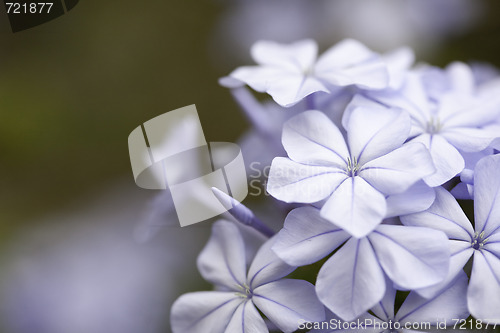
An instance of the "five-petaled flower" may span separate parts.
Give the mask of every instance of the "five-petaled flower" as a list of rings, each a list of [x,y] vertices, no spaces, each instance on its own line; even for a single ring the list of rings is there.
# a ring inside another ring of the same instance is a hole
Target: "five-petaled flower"
[[[476,89],[472,88],[472,74],[469,68],[464,64],[457,63],[449,69],[450,75],[457,78],[451,87],[437,89],[434,85],[440,86],[438,81],[432,86],[427,85],[425,73],[417,72],[409,74],[402,89],[398,93],[372,92],[364,92],[367,96],[385,105],[403,108],[410,113],[412,121],[412,127],[410,136],[411,142],[421,142],[428,148],[437,171],[433,174],[425,177],[426,183],[431,186],[439,186],[451,179],[462,171],[466,165],[461,152],[471,153],[483,151],[500,136],[500,127],[497,120],[500,114],[500,101],[498,91],[498,83]],[[446,76],[442,79],[441,86],[451,85]]]
[[[326,199],[321,211],[322,216],[356,237],[363,237],[372,231],[383,219],[387,213],[386,195],[402,193],[421,179],[435,171],[430,155],[424,145],[418,143],[412,144],[403,144],[408,137],[410,130],[410,119],[407,113],[398,109],[356,107],[352,112],[346,126],[347,134],[347,143],[340,130],[320,111],[307,111],[290,119],[283,128],[282,142],[289,158],[278,157],[274,159],[270,170],[267,191],[277,199],[287,202],[314,203]]]
[[[472,255],[474,259],[467,297],[469,310],[474,317],[493,322],[500,323],[500,178],[498,174],[500,167],[500,155],[494,155],[483,158],[477,163],[474,174],[474,203],[475,229],[472,225],[452,195],[442,188],[437,188],[437,195],[435,203],[426,211],[402,217],[402,222],[409,226],[425,226],[444,231],[448,235],[452,253],[448,278],[440,285],[419,291],[423,295],[429,297],[440,289],[445,284],[456,276],[463,268]]]
[[[324,320],[324,308],[315,295],[314,286],[304,280],[288,279],[281,279],[295,269],[278,258],[271,250],[274,239],[270,239],[260,247],[247,272],[246,266],[245,245],[240,231],[232,222],[219,221],[214,224],[211,237],[198,259],[198,267],[203,277],[217,286],[217,291],[196,292],[183,295],[173,304],[171,312],[171,324],[174,333],[203,333],[207,332],[246,333],[256,333],[269,332],[266,323],[257,310],[258,307],[266,317],[284,332],[292,332],[296,330],[300,320],[313,321]]]
[[[328,313],[327,320],[330,328],[322,329],[320,324],[318,329],[314,329],[309,333],[329,333],[341,331],[346,332],[397,333],[424,332],[450,328],[464,321],[469,315],[465,298],[467,287],[467,276],[463,271],[456,279],[443,288],[434,297],[424,298],[414,291],[410,292],[399,309],[395,310],[396,289],[389,285],[382,300],[370,309],[371,313],[365,313],[352,322],[346,322],[339,320],[333,313]]]
[[[321,217],[318,210],[312,207],[301,207],[290,212],[286,218],[284,228],[279,232],[273,249],[279,257],[289,264],[299,266],[311,264],[317,261],[338,249],[321,267],[316,282],[316,291],[321,302],[343,320],[353,320],[378,303],[382,298],[386,289],[386,275],[390,278],[394,284],[405,290],[416,289],[432,286],[444,280],[447,274],[450,256],[445,234],[434,229],[381,224],[367,236],[359,239],[352,237],[347,233]]]
[[[316,42],[312,40],[303,40],[288,45],[269,41],[260,41],[253,45],[251,53],[258,66],[239,67],[229,75],[247,84],[255,90],[261,92],[267,92],[279,104],[286,107],[294,105],[305,97],[316,92],[330,92],[332,88],[353,85],[366,89],[382,89],[387,87],[389,83],[389,74],[388,69],[381,56],[367,48],[356,40],[346,39],[329,49],[317,59],[318,48]]]

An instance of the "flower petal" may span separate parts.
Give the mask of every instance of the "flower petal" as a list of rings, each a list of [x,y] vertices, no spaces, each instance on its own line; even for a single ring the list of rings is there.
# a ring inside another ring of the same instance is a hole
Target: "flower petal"
[[[424,183],[423,181],[419,181],[404,192],[399,194],[391,195],[386,198],[387,208],[386,218],[393,217],[421,212],[429,208],[435,200],[435,190]]]
[[[414,122],[414,127],[425,128],[426,125],[431,114],[430,111],[429,98],[422,82],[421,76],[414,72],[409,72],[401,89],[399,92],[383,90],[384,91],[371,91],[365,93],[368,97],[388,107],[400,108],[408,112]],[[411,131],[415,131],[413,127]]]
[[[454,197],[442,187],[435,187],[436,199],[430,208],[426,211],[401,217],[401,220],[404,225],[410,226],[425,227],[443,231],[450,239],[462,240],[466,242],[471,242],[474,236],[474,231],[470,222]]]
[[[341,169],[345,169],[347,164],[347,158],[349,154],[344,138],[341,132],[325,114],[319,111],[305,111],[286,122],[283,128],[282,142],[285,149],[291,159],[299,163],[322,166],[335,166]]]
[[[233,223],[221,220],[213,224],[211,236],[207,244],[198,257],[197,264],[199,270],[204,279],[216,285],[228,287],[232,289],[236,285],[243,285],[246,280],[246,267],[245,248],[243,240],[239,230]]]
[[[358,239],[352,238],[329,259],[322,267],[319,272],[316,284],[316,291],[319,298],[323,304],[342,319],[348,321],[354,320],[359,316],[378,303],[384,297],[386,286],[385,277],[372,248],[370,244],[366,238]]]
[[[497,120],[500,109],[499,108],[500,99],[497,92],[496,96],[487,96],[483,98],[471,98],[470,95],[462,95],[455,93],[452,93],[442,96],[439,106],[439,113],[444,129],[455,127],[481,127]]]
[[[440,135],[436,135],[422,134],[409,142],[421,142],[429,149],[432,159],[436,168],[436,172],[433,174],[424,178],[425,182],[432,187],[438,186],[453,178],[463,170],[465,166],[465,161],[459,151],[448,142]]]
[[[448,129],[442,131],[442,136],[455,147],[465,152],[479,152],[486,149],[496,138],[500,137],[500,131],[499,126],[486,126],[482,128],[459,128],[457,127]]]
[[[370,161],[364,165],[359,173],[367,182],[379,191],[387,195],[402,193],[419,180],[435,172],[435,170],[430,154],[423,144],[409,143],[385,155]]]
[[[467,296],[468,306],[471,313],[475,318],[500,324],[500,297],[497,296],[500,295],[500,259],[487,251],[475,251],[473,266]]]
[[[474,252],[470,242],[459,241],[455,240],[451,240],[449,241],[451,253],[449,270],[446,278],[441,282],[435,285],[425,288],[415,290],[419,295],[423,297],[428,299],[436,296],[442,289],[448,285],[462,272],[464,267]]]
[[[313,203],[327,198],[347,177],[345,172],[336,168],[320,166],[313,166],[297,163],[287,158],[277,157],[272,162],[267,185],[267,192],[279,200],[287,202],[292,202]]]
[[[474,75],[469,65],[459,61],[455,61],[450,64],[446,67],[446,75],[448,76],[451,86],[452,84],[451,90],[466,95],[471,95],[475,92],[476,86]]]
[[[357,159],[358,164],[363,165],[369,161],[386,154],[400,147],[408,137],[411,125],[410,118],[407,112],[395,109],[375,109],[360,107],[352,111],[347,126],[348,140],[351,156]]]
[[[198,292],[185,294],[176,300],[171,309],[171,313],[170,320],[173,333],[183,333],[187,332],[194,333],[217,332],[223,332],[228,324],[236,309],[243,299],[235,296],[233,292],[224,292],[210,291],[208,292]]]
[[[299,266],[311,264],[319,260],[329,254],[348,239],[350,235],[321,217],[318,209],[311,207],[301,207],[291,211],[286,218],[283,229],[277,235],[275,244],[272,248],[278,256],[290,265]]]
[[[474,176],[474,202],[475,224],[475,230],[480,233],[484,231],[487,237],[491,236],[492,232],[500,232],[500,179],[499,175],[500,165],[500,155],[488,156],[480,160],[476,165]]]
[[[414,289],[426,287],[436,284],[444,280],[448,272],[449,265],[450,251],[448,247],[448,240],[446,236],[443,232],[427,228],[391,225],[381,225],[367,237],[372,245],[380,264],[389,278],[399,286],[408,289]]]
[[[388,278],[386,278],[386,291],[384,296],[381,301],[376,304],[371,310],[376,316],[384,321],[388,321],[394,318],[394,309],[395,305],[396,289],[392,285],[392,284]]]
[[[389,84],[390,89],[399,89],[402,85],[407,75],[408,71],[415,61],[415,55],[412,49],[406,47],[402,47],[397,49],[383,55],[382,57],[387,66],[390,79]]]
[[[500,258],[500,233],[496,233],[498,234],[494,234],[494,236],[488,238],[488,240],[484,246],[484,249],[492,253],[496,256]]]
[[[347,129],[350,117],[353,111],[359,108],[363,108],[370,109],[374,112],[378,112],[380,109],[382,111],[388,108],[384,105],[383,105],[376,100],[369,98],[364,94],[356,93],[350,100],[346,106],[342,116],[341,122],[344,129]],[[367,95],[371,97],[371,94]]]
[[[248,284],[251,288],[255,288],[259,286],[281,278],[289,274],[296,268],[287,264],[277,256],[271,248],[274,244],[276,237],[273,237],[263,244],[257,253],[248,271]]]
[[[350,39],[346,39],[336,44],[320,56],[316,64],[314,72],[316,76],[333,85],[340,86],[345,86],[354,84],[367,89],[381,89],[387,87],[389,79],[387,67],[381,57],[357,41]]]
[[[256,306],[276,325],[284,332],[294,332],[298,327],[301,322],[319,322],[325,320],[325,314],[324,307],[319,301],[315,293],[314,286],[307,281],[290,279],[285,279],[266,284],[255,289],[252,299]]]
[[[450,284],[432,299],[427,299],[422,297],[415,292],[411,292],[406,299],[397,314],[395,319],[402,324],[409,323],[430,323],[436,325],[445,321],[448,322],[453,319],[466,319],[469,314],[467,307],[465,295],[466,295],[468,279],[463,271],[454,282]]]
[[[322,217],[334,223],[355,237],[360,238],[370,233],[377,225],[381,223],[386,213],[386,206],[385,197],[362,178],[358,176],[354,177],[350,177],[341,184],[323,206],[320,212]]]
[[[286,75],[282,74],[279,80],[276,80],[270,83],[267,93],[271,95],[276,103],[284,107],[290,107],[296,104],[307,96],[316,92],[330,92],[322,83],[315,78],[305,75],[300,76],[293,74]]]
[[[260,333],[269,332],[269,331],[263,319],[251,301],[245,301],[238,306],[231,319],[225,331],[227,333]]]
[[[330,92],[320,81],[315,78],[307,75],[298,71],[287,71],[283,69],[275,67],[245,66],[237,69],[230,74],[230,76],[244,82],[257,91],[262,92],[266,92],[280,105],[286,107],[291,107],[300,101],[305,97],[317,91]]]

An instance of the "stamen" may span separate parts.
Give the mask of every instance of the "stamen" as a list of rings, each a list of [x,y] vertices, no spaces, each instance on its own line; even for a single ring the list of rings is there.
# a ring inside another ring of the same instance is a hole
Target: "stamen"
[[[348,176],[354,177],[355,175],[356,177],[358,170],[359,172],[360,167],[358,163],[357,158],[355,157],[352,158],[352,160],[349,156],[347,159],[347,171],[346,169]]]
[[[253,294],[252,290],[250,288],[247,284],[242,285],[244,286],[238,285],[237,284],[237,288],[242,290],[242,292],[238,292],[234,294],[237,296],[243,298],[252,298]]]
[[[487,242],[488,242],[489,238],[483,239],[485,235],[485,233],[483,230],[481,233],[475,232],[473,241],[471,243],[471,247],[476,250],[481,250]]]
[[[427,132],[431,134],[433,134],[437,133],[441,130],[442,126],[442,125],[439,118],[437,117],[431,116],[431,117],[427,124]]]
[[[304,69],[303,70],[304,75],[307,76],[314,76],[315,72],[314,74],[314,66],[310,66]]]

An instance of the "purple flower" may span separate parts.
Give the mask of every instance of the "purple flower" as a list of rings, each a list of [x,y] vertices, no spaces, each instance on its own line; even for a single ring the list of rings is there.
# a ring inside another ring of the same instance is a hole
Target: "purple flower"
[[[467,318],[469,314],[467,308],[465,296],[467,288],[467,278],[466,274],[462,272],[452,283],[441,289],[439,293],[430,299],[424,298],[414,292],[410,292],[399,309],[395,311],[395,303],[396,291],[392,286],[388,286],[384,298],[371,309],[371,313],[366,313],[359,317],[356,321],[350,322],[345,322],[340,320],[330,312],[326,320],[330,327],[329,329],[313,329],[310,333],[328,333],[340,331],[344,332],[355,333],[367,332],[376,333],[393,332],[391,333],[418,332],[440,329],[456,325],[459,321]],[[345,327],[350,327],[352,328],[342,329]]]
[[[255,90],[261,92],[265,92],[272,96],[275,101],[282,106],[292,106],[307,96],[318,91],[330,92],[331,86],[338,87],[353,85],[366,89],[382,89],[387,87],[389,83],[388,69],[381,57],[357,41],[346,39],[335,45],[318,58],[318,48],[316,42],[312,40],[304,40],[289,44],[284,44],[268,41],[260,41],[254,44],[251,50],[252,56],[259,66],[252,66],[240,67],[229,75],[247,84]]]
[[[321,302],[334,313],[344,320],[353,320],[378,303],[384,295],[386,288],[386,275],[401,289],[416,289],[440,283],[448,273],[449,251],[444,232],[430,229],[397,225],[380,225],[366,237],[358,239],[351,236],[346,232],[321,217],[318,210],[312,207],[301,207],[290,212],[285,221],[284,228],[279,232],[273,249],[280,258],[292,265],[307,265],[317,261],[338,249],[323,265],[319,272],[316,284],[316,291]]]
[[[405,225],[430,227],[445,232],[448,237],[452,252],[449,275],[443,284],[452,279],[460,272],[471,256],[474,256],[473,266],[467,296],[469,310],[474,317],[492,322],[500,323],[500,269],[500,179],[499,175],[500,165],[500,155],[494,155],[483,158],[477,163],[474,174],[474,203],[475,229],[471,224],[452,195],[442,188],[436,188],[436,201],[427,211],[402,217],[402,221]],[[440,285],[433,288],[418,291],[425,296],[429,296],[436,292]]]
[[[268,181],[267,191],[277,199],[287,202],[312,203],[327,199],[321,210],[322,216],[356,237],[362,237],[368,234],[380,223],[387,213],[386,196],[405,192],[412,185],[435,170],[427,149],[421,144],[403,144],[407,138],[410,130],[410,120],[407,113],[396,109],[359,107],[352,111],[346,126],[347,134],[347,143],[340,131],[327,116],[318,111],[307,111],[289,120],[284,127],[282,141],[289,158],[278,157],[273,160]]]
[[[234,333],[240,332],[251,333],[269,332],[266,323],[257,310],[258,307],[266,317],[284,332],[292,332],[296,330],[300,321],[324,321],[324,308],[314,293],[314,286],[305,281],[292,279],[281,279],[295,269],[278,258],[271,250],[274,239],[271,239],[262,245],[252,262],[247,272],[246,266],[245,245],[239,229],[232,223],[224,221],[214,223],[211,238],[198,258],[198,268],[203,277],[217,287],[217,291],[197,292],[185,294],[174,303],[170,314],[173,333],[221,332]]]
[[[402,108],[410,113],[412,124],[410,136],[411,142],[421,142],[428,148],[437,171],[433,174],[425,177],[426,183],[431,186],[439,186],[459,174],[466,166],[461,152],[479,152],[489,147],[500,134],[500,128],[497,122],[500,110],[500,101],[498,97],[498,83],[484,85],[479,88],[474,85],[474,79],[469,67],[461,63],[455,63],[444,72],[437,70],[422,70],[409,75],[400,92],[363,92],[366,96],[384,105]]]

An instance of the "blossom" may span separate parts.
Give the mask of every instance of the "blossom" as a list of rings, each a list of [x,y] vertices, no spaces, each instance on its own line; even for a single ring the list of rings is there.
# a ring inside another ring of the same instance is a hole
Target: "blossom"
[[[351,39],[342,40],[317,58],[318,48],[315,41],[307,39],[288,44],[284,44],[268,41],[260,41],[254,44],[251,50],[252,56],[259,66],[240,67],[229,75],[247,84],[256,91],[269,93],[279,105],[288,107],[294,105],[305,97],[316,92],[330,92],[332,87],[340,87],[355,85],[365,89],[385,89],[389,83],[389,75],[385,64],[380,55],[370,50],[359,42]]]
[[[324,321],[324,309],[314,293],[314,286],[305,281],[292,279],[281,279],[295,269],[276,257],[270,249],[275,240],[271,239],[264,243],[255,256],[247,272],[246,268],[245,245],[241,234],[235,225],[226,221],[218,221],[213,226],[211,238],[198,258],[198,268],[203,277],[217,286],[217,291],[187,293],[181,297],[173,304],[171,313],[172,332],[211,332],[215,333],[222,332],[234,333],[239,332],[268,332],[265,322],[257,310],[257,306],[278,328],[285,332],[292,332],[296,330],[300,320],[313,321]]]
[[[352,237],[346,232],[321,217],[318,210],[312,207],[300,207],[290,212],[285,221],[284,228],[278,233],[275,244],[272,248],[279,257],[289,264],[298,266],[307,265],[317,261],[338,249],[321,267],[316,283],[316,292],[321,302],[329,309],[344,320],[353,320],[378,303],[384,295],[386,288],[386,275],[398,286],[404,289],[415,289],[427,287],[441,282],[445,278],[448,271],[449,251],[445,233],[427,228],[381,224],[367,236],[359,239]]]
[[[388,286],[384,297],[371,309],[371,313],[366,313],[362,315],[354,322],[344,322],[340,320],[334,315],[329,312],[327,321],[330,325],[330,329],[313,329],[310,333],[327,333],[340,331],[349,333],[362,332],[382,333],[387,332],[399,333],[408,332],[420,332],[431,329],[444,329],[448,327],[456,325],[460,320],[466,319],[469,315],[465,298],[467,287],[467,277],[463,271],[456,279],[440,290],[438,294],[429,299],[421,297],[418,293],[410,292],[396,313],[395,305],[396,291],[392,286]],[[350,327],[352,328],[342,329],[345,327]]]
[[[465,168],[465,162],[461,152],[471,153],[483,151],[499,137],[500,127],[496,122],[500,111],[500,101],[498,97],[498,83],[494,82],[477,88],[474,84],[474,78],[469,67],[461,63],[456,63],[445,72],[423,71],[410,73],[400,92],[365,92],[364,95],[384,105],[403,108],[410,113],[412,124],[410,142],[421,142],[429,149],[432,159],[437,170],[434,174],[425,177],[426,183],[431,186],[439,186],[459,174]]]
[[[410,130],[410,120],[408,114],[404,111],[379,107],[373,108],[358,107],[352,112],[346,125],[347,135],[347,142],[338,128],[322,112],[311,110],[295,116],[286,123],[283,129],[282,143],[290,158],[278,157],[274,159],[270,170],[267,191],[277,199],[287,202],[312,203],[327,199],[321,210],[322,216],[356,237],[362,237],[368,234],[380,223],[387,213],[386,195],[402,193],[426,175],[432,174],[435,170],[427,149],[421,144],[403,144],[407,138]]]
[[[500,269],[500,178],[497,173],[500,168],[500,155],[486,156],[477,163],[474,173],[474,205],[475,229],[471,224],[453,196],[441,187],[436,189],[436,201],[427,211],[402,217],[401,219],[404,224],[410,226],[427,226],[445,232],[449,238],[452,251],[449,274],[444,283],[452,279],[460,272],[472,255],[474,258],[467,298],[469,310],[474,317],[494,322],[500,323]],[[420,294],[428,296],[435,292],[435,288],[420,291]]]

